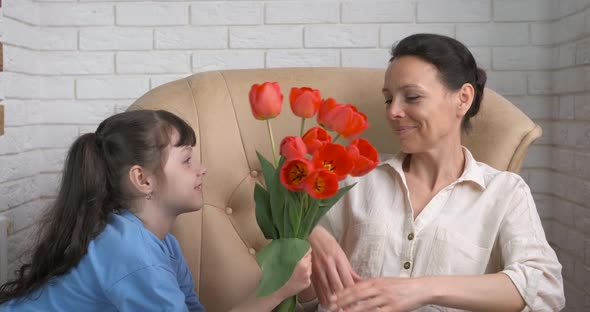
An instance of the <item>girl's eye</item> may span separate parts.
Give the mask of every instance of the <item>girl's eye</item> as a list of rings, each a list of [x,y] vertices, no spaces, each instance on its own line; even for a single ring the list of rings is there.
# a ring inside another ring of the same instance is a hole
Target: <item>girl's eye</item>
[[[420,98],[420,96],[407,96],[406,98],[407,102],[414,103],[412,102],[417,102]]]
[[[391,105],[392,101],[392,99],[387,99],[385,102],[386,105]]]
[[[191,160],[191,157],[188,157],[184,162],[185,164],[189,164]]]

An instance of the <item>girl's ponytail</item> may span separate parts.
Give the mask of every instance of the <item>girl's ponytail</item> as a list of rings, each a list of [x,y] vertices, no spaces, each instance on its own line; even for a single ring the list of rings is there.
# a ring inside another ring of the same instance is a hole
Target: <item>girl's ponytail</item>
[[[99,150],[94,133],[88,133],[81,136],[74,142],[69,151],[66,159],[58,195],[54,203],[40,222],[39,239],[32,255],[32,261],[22,266],[17,272],[17,279],[3,285],[0,289],[0,303],[7,301],[12,298],[26,295],[46,282],[51,278],[65,273],[72,267],[78,263],[87,250],[89,242],[104,229],[113,205],[105,205],[105,201],[109,197],[107,184],[105,163]]]

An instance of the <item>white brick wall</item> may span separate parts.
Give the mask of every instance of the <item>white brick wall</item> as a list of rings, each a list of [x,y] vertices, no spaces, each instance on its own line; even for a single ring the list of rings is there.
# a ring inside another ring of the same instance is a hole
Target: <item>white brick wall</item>
[[[166,28],[157,28],[155,31],[155,48],[169,50],[188,49],[192,50],[197,49],[223,49],[228,47],[228,29],[224,27],[168,27]]]
[[[192,68],[194,72],[199,72],[218,69],[233,69],[256,68],[264,68],[265,60],[265,52],[257,50],[212,50],[210,51],[200,51],[192,54]]]
[[[190,72],[190,53],[187,51],[159,51],[153,52],[121,52],[116,55],[116,69],[118,74],[153,74],[176,73],[183,73]]]
[[[89,26],[114,25],[113,6],[112,4],[89,3],[85,4],[59,3],[42,3],[40,6],[40,24],[43,26]]]
[[[116,4],[116,21],[117,25],[132,26],[160,26],[185,25],[189,23],[189,7],[188,3],[131,3],[127,4]]]
[[[420,22],[449,22],[453,23],[462,22],[486,22],[491,20],[491,0],[448,0],[444,1],[432,0],[418,0],[417,19]]]
[[[360,2],[346,2],[342,4],[342,23],[389,23],[412,22],[414,21],[415,4],[407,1],[364,1]]]
[[[265,6],[265,23],[270,24],[309,24],[320,23],[327,24],[338,23],[340,20],[340,3],[337,1],[328,1],[306,2],[299,1],[295,2],[268,2]]]
[[[559,11],[559,3],[564,1],[550,1],[528,0],[522,0],[518,1],[510,0],[496,0],[494,3],[494,19],[497,21],[534,21],[551,20],[558,17]]]
[[[5,73],[0,74],[0,98],[5,97],[7,133],[0,140],[0,211],[13,217],[16,231],[10,237],[10,266],[16,268],[18,254],[24,250],[37,212],[53,197],[66,150],[76,135],[94,130],[99,122],[111,114],[125,110],[133,100],[150,89],[194,73],[208,70],[297,66],[386,67],[392,44],[413,33],[422,32],[438,33],[457,38],[469,47],[481,67],[488,71],[488,86],[505,96],[543,127],[544,134],[529,151],[522,175],[531,185],[548,236],[563,263],[569,310],[582,311],[584,296],[590,296],[590,289],[584,279],[590,268],[590,147],[590,0],[339,0],[319,1],[297,0],[190,1],[88,0],[4,0],[0,15],[0,39],[4,44]]]
[[[205,2],[192,4],[190,8],[191,24],[196,25],[253,25],[262,24],[264,17],[263,13],[264,5],[262,2],[257,2],[247,1],[245,2]]]
[[[48,52],[40,53],[37,63],[40,72],[47,75],[73,75],[96,74],[109,74],[114,73],[114,54],[109,52],[80,52],[76,51],[54,52]]]
[[[229,48],[247,48],[251,49],[270,48],[299,48],[303,47],[303,27],[299,26],[257,26],[253,27],[234,27],[229,29]]]
[[[306,48],[368,48],[377,47],[378,43],[378,37],[379,25],[311,25],[306,27],[304,33]]]
[[[103,78],[79,78],[76,82],[76,93],[79,99],[130,99],[137,98],[148,91],[149,81],[146,77],[107,77]]]
[[[81,50],[151,50],[153,47],[153,30],[148,28],[139,28],[102,27],[98,28],[84,28],[79,31],[79,46]]]
[[[384,48],[391,48],[394,43],[414,33],[432,33],[455,37],[455,24],[394,24],[388,25],[381,25],[380,34],[380,46]]]
[[[467,23],[469,24],[457,25],[457,39],[468,45],[475,46],[510,46],[529,45],[529,24],[525,23],[507,23],[489,24],[479,23],[475,24]]]
[[[266,57],[266,67],[307,67],[305,66],[314,67],[336,67],[340,66],[340,54],[338,51],[328,50],[315,50],[307,49],[305,50],[290,50],[286,51],[280,50],[275,50],[267,52]]]
[[[553,171],[554,187],[550,194],[554,199],[553,222],[554,230],[548,237],[554,242],[556,251],[563,264],[568,309],[572,311],[584,311],[588,309],[590,266],[590,120],[588,112],[590,107],[590,65],[588,61],[590,34],[589,20],[590,6],[587,1],[577,0],[559,1],[559,17],[548,23],[533,25],[531,29],[532,42],[536,44],[552,44],[557,53],[554,63],[554,70],[545,82],[551,86],[550,92],[559,98],[558,105],[553,111],[553,138],[551,150],[551,163],[550,167]],[[545,34],[541,32],[548,29],[550,33]]]

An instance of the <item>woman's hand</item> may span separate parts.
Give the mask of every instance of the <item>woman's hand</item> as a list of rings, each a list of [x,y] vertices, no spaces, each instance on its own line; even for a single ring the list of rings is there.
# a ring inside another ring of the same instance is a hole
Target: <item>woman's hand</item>
[[[313,271],[312,278],[313,285],[320,304],[327,306],[331,295],[347,287],[353,286],[356,281],[362,280],[353,270],[344,252],[332,235],[321,226],[317,226],[308,238],[313,250],[312,267]]]
[[[279,290],[283,297],[286,298],[296,295],[300,292],[309,288],[311,284],[312,264],[312,259],[311,248],[305,255],[304,257],[299,260],[290,278]]]
[[[429,299],[429,293],[428,284],[419,278],[376,278],[360,282],[351,287],[342,290],[331,297],[330,304],[330,311],[337,311],[341,309],[347,312],[376,311],[382,312],[391,311],[411,311],[425,305]]]

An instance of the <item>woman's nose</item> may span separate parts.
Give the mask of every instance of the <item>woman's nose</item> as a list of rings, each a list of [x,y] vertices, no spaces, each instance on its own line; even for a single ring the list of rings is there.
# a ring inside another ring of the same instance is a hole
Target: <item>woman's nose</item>
[[[403,117],[404,115],[404,111],[403,111],[401,103],[397,102],[395,100],[391,102],[387,108],[387,114],[390,119],[398,119]]]

